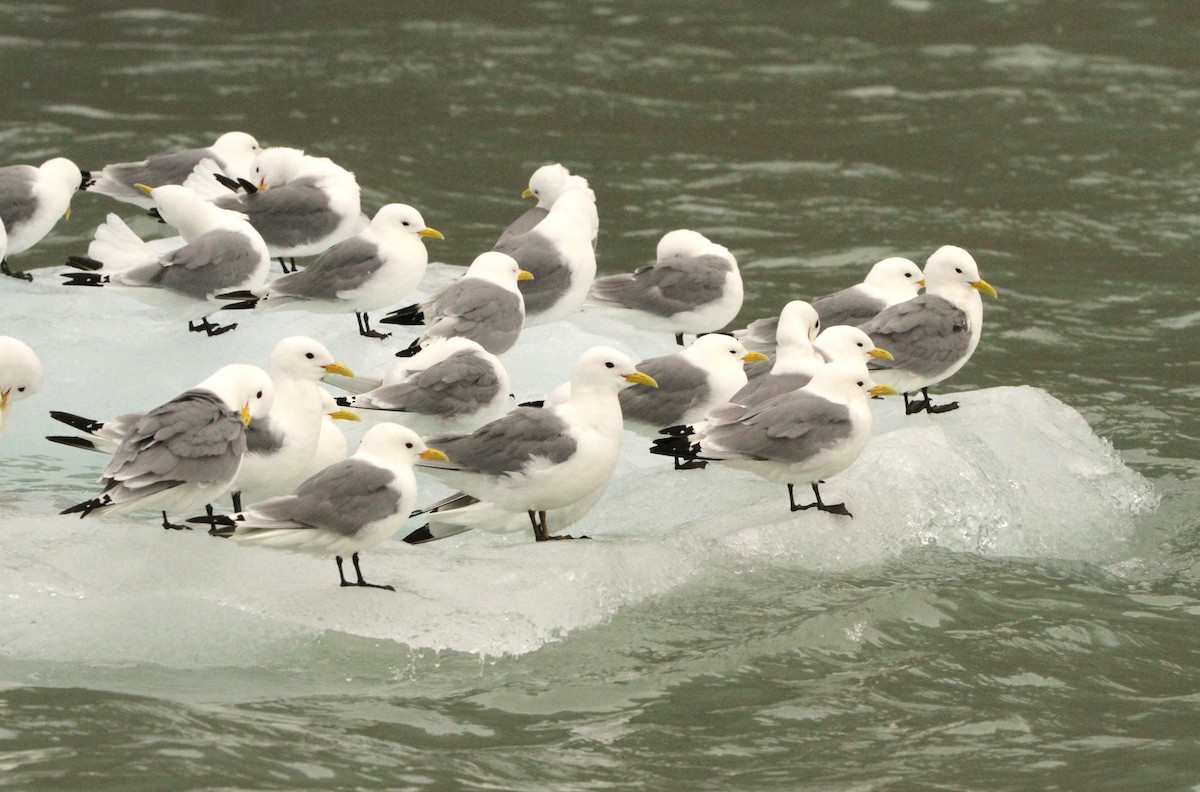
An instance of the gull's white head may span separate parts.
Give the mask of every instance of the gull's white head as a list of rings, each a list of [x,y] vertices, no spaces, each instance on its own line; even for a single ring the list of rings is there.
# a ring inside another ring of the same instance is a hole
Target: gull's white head
[[[718,370],[721,366],[733,370],[741,370],[743,363],[766,360],[766,356],[756,351],[748,351],[741,341],[733,337],[718,333],[711,333],[700,337],[680,353],[681,357],[706,370]]]
[[[659,242],[656,249],[656,261],[663,261],[676,258],[691,258],[704,255],[714,255],[725,259],[736,268],[736,260],[732,254],[725,246],[714,243],[698,232],[687,229],[679,229],[666,233]]]
[[[863,281],[866,285],[883,291],[897,302],[904,301],[916,296],[923,281],[922,270],[911,260],[900,257],[890,257],[876,263]]]
[[[51,183],[66,191],[69,197],[80,188],[82,181],[82,174],[79,168],[72,160],[62,157],[57,157],[46,161],[39,168],[41,176]]]
[[[228,408],[240,414],[244,422],[248,424],[251,420],[265,417],[269,412],[273,404],[275,394],[273,382],[267,372],[257,367],[245,364],[230,364],[219,369],[207,379],[198,384],[197,388],[211,391],[226,404]]]
[[[353,376],[353,372],[342,364],[338,363],[325,346],[311,338],[300,336],[293,336],[280,341],[271,352],[269,363],[269,370],[273,378],[294,378],[315,382],[328,374],[336,374],[349,377]]]
[[[379,209],[370,224],[371,230],[385,236],[411,235],[434,239],[444,239],[443,235],[438,231],[427,226],[418,210],[407,204],[394,203],[385,205]]]
[[[793,300],[786,304],[781,312],[776,333],[776,342],[780,347],[808,348],[820,332],[820,320],[817,312],[808,302],[801,300]]]
[[[934,252],[927,261],[925,268],[926,291],[931,294],[946,293],[960,293],[967,286],[994,298],[997,296],[994,288],[980,277],[978,267],[972,256],[965,250],[957,246],[945,245]]]
[[[523,198],[533,197],[537,199],[537,207],[549,210],[567,188],[570,183],[571,174],[567,168],[557,163],[542,166],[535,170],[530,178],[528,186],[522,194]]]
[[[468,268],[464,276],[478,278],[500,285],[512,291],[517,291],[516,283],[520,280],[533,280],[532,274],[520,268],[519,264],[509,255],[495,251],[488,251],[477,256]]]
[[[574,368],[571,383],[572,398],[584,393],[597,390],[615,393],[633,384],[639,384],[657,388],[657,383],[648,375],[637,370],[636,365],[628,356],[610,347],[598,346],[585,351],[578,360]]]
[[[271,147],[262,150],[254,159],[250,169],[250,181],[261,189],[279,186],[299,177],[304,171],[306,156],[303,150],[287,147]]]
[[[446,456],[443,452],[429,448],[421,438],[410,428],[394,423],[382,423],[373,427],[365,434],[354,456],[371,460],[389,467],[410,468],[420,459],[446,461]]]
[[[877,348],[869,336],[858,328],[846,325],[839,325],[825,330],[819,335],[814,343],[815,349],[829,362],[860,362],[864,363],[873,358],[892,360],[892,355],[887,351]]]
[[[0,435],[4,431],[11,408],[14,403],[32,395],[41,389],[43,374],[41,363],[31,348],[23,342],[8,336],[0,336]]]
[[[865,403],[871,396],[896,395],[897,391],[889,385],[879,385],[873,382],[864,363],[856,361],[830,362],[816,371],[804,390],[833,402],[843,404]]]
[[[250,162],[260,151],[260,146],[257,140],[251,135],[238,131],[223,133],[214,143],[211,148],[224,161]]]

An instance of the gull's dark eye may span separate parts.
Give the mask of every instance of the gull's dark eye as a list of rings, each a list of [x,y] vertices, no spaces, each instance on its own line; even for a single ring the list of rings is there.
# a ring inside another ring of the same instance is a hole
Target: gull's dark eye
[[[862,342],[858,342],[857,345],[860,348],[864,348],[864,344]]]
[[[411,449],[414,447],[413,443],[409,442],[405,444],[405,448]]]
[[[864,385],[864,381],[859,380],[857,383],[858,386],[861,387]]]
[[[820,322],[819,320],[814,323],[814,328],[819,328],[820,326]]]
[[[907,278],[911,278],[912,277],[912,273],[905,273],[905,277]]]
[[[259,390],[256,394],[256,398],[258,399],[262,399],[263,397],[263,391]]]
[[[607,362],[606,361],[605,366],[610,369],[615,368],[615,364],[612,362]]]
[[[20,392],[25,392],[26,388],[25,386],[22,386],[17,389],[19,393]]]
[[[963,270],[960,268],[956,268],[955,271],[959,274],[963,274]]]
[[[402,225],[406,227],[410,226],[410,222],[408,221],[402,221]]]
[[[306,354],[306,358],[309,359],[314,359],[315,357],[314,353],[310,352]]]

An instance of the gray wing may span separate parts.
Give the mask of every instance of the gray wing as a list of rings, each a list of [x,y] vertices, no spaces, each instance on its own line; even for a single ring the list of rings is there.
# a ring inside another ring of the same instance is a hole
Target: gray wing
[[[811,379],[810,375],[798,373],[786,374],[774,374],[768,373],[750,380],[728,400],[732,403],[747,406],[760,404],[776,396],[797,390],[806,385]]]
[[[283,434],[275,427],[270,415],[266,415],[251,422],[246,431],[247,453],[264,455],[276,452],[283,447],[284,439]]]
[[[238,469],[242,455],[246,451],[245,425],[238,414],[230,410],[211,391],[191,390],[147,413],[134,425],[118,447],[102,476],[106,492],[122,487],[130,494],[148,494],[186,483],[211,483],[231,480]]]
[[[244,234],[224,229],[217,229],[203,234],[191,243],[164,256],[161,262],[138,267],[114,277],[122,283],[141,286],[156,286],[197,299],[204,299],[217,292],[240,286],[260,262],[260,253]]]
[[[572,274],[555,245],[543,235],[534,230],[520,236],[498,241],[494,249],[509,255],[524,269],[532,273],[535,279],[519,282],[518,287],[523,295],[527,314],[536,314],[550,309],[571,286]]]
[[[970,329],[966,314],[945,299],[935,295],[923,294],[910,300],[891,306],[880,313],[873,319],[859,326],[880,347],[892,353],[895,361],[871,360],[869,369],[895,368],[919,375],[932,375],[942,371],[966,354],[970,341]]]
[[[360,287],[383,266],[383,261],[380,257],[378,244],[355,236],[331,247],[304,269],[277,279],[270,284],[271,295],[293,296],[312,299],[335,300],[342,293]]]
[[[144,184],[152,187],[183,184],[202,159],[211,158],[224,170],[224,163],[207,148],[174,151],[155,155],[139,162],[110,164],[101,171],[103,176],[133,190],[135,184]]]
[[[755,320],[742,329],[733,331],[733,335],[750,348],[765,352],[767,347],[773,350],[777,343],[776,337],[779,321],[778,315]]]
[[[719,448],[743,458],[787,462],[803,462],[822,450],[832,447],[849,436],[852,427],[848,408],[805,392],[797,392],[776,397],[754,408],[747,409],[739,420],[711,427],[707,434]]]
[[[597,279],[592,286],[592,296],[597,299],[664,317],[691,310],[719,299],[724,289],[726,275],[732,268],[726,259],[713,255],[687,258],[670,259],[628,274],[618,275]]]
[[[318,186],[315,177],[302,177],[286,184],[250,194],[229,195],[216,201],[218,206],[247,214],[251,224],[270,247],[293,247],[309,243],[334,232],[340,220],[331,209],[328,195]]]
[[[425,466],[477,472],[495,476],[518,473],[536,457],[558,464],[575,454],[576,443],[569,433],[567,425],[553,410],[525,407],[519,407],[504,417],[490,423],[470,434],[432,436],[426,439],[429,445],[442,451],[447,455],[449,462],[420,462]]]
[[[494,249],[500,249],[500,245],[504,244],[514,238],[527,233],[539,224],[548,214],[549,210],[538,207],[534,207],[523,214],[503,231],[497,241]]]
[[[396,477],[391,471],[359,459],[351,458],[331,465],[301,483],[292,495],[269,499],[252,507],[251,511],[271,521],[290,522],[297,526],[329,530],[344,535],[352,535],[367,524],[396,514],[400,496],[399,490],[392,486]],[[252,513],[247,520],[247,527],[255,528]]]
[[[886,302],[865,294],[858,287],[850,287],[834,293],[812,300],[811,305],[817,311],[819,319],[823,328],[841,325],[857,326],[870,320],[886,307]]]
[[[449,420],[472,414],[495,398],[501,384],[493,366],[477,354],[465,350],[457,352],[427,369],[415,373],[403,382],[382,387],[353,400],[353,406],[358,407],[405,411]]]
[[[437,300],[425,335],[431,337],[463,337],[475,341],[491,354],[501,354],[511,348],[518,338],[524,323],[519,295],[482,279],[473,277],[462,279],[449,286]],[[443,319],[453,320],[446,323],[439,323]]]
[[[27,222],[36,213],[37,205],[33,190],[33,186],[38,174],[38,169],[28,165],[0,166],[0,220],[11,235],[18,226]]]
[[[707,399],[711,392],[706,371],[675,355],[669,355],[643,361],[638,364],[638,369],[654,378],[659,388],[626,388],[618,394],[624,418],[641,421],[653,426],[664,427],[678,424],[688,410]]]

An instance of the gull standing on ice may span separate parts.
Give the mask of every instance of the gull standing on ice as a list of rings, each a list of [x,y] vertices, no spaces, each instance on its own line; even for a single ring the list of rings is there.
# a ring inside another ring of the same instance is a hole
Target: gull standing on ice
[[[180,229],[186,244],[167,253],[160,253],[137,236],[119,217],[112,213],[98,229],[85,257],[69,257],[68,264],[85,272],[63,273],[66,285],[106,287],[181,315],[189,319],[189,330],[213,336],[235,329],[236,324],[221,326],[206,318],[220,307],[213,299],[217,293],[257,287],[264,282],[270,265],[266,244],[241,213],[217,208],[186,187],[170,185],[150,190],[165,220],[180,217]]]
[[[888,349],[894,357],[894,361],[874,361],[871,365],[875,379],[892,385],[904,395],[906,414],[946,412],[958,408],[957,401],[933,407],[927,388],[953,376],[969,359],[980,341],[983,319],[981,293],[996,297],[996,290],[980,277],[977,263],[967,251],[959,247],[946,245],[934,252],[927,261],[924,272],[926,293],[887,308],[874,318],[859,327],[875,342]],[[921,390],[923,398],[910,400],[910,394]]]
[[[8,424],[13,404],[32,395],[40,390],[43,378],[42,366],[37,356],[30,347],[20,340],[7,336],[0,336],[0,436],[3,436]]]
[[[393,304],[417,288],[426,270],[428,254],[421,238],[445,239],[439,231],[428,227],[418,211],[407,204],[387,204],[379,210],[367,228],[355,236],[333,245],[302,271],[290,273],[256,290],[223,294],[220,298],[243,300],[230,305],[226,309],[299,309],[319,313],[356,313],[360,335],[380,339],[390,335],[370,329],[368,312]]]
[[[235,538],[238,542],[327,557],[335,556],[341,585],[395,590],[392,586],[365,582],[358,555],[391,538],[409,517],[417,496],[417,484],[412,465],[420,460],[445,461],[445,454],[427,446],[411,429],[393,424],[381,424],[368,431],[354,455],[330,466],[302,482],[292,494],[263,501],[233,516],[197,517],[189,522],[211,524],[210,534]],[[343,571],[343,556],[350,554],[357,581],[348,581]]]
[[[709,419],[696,425],[691,434],[656,440],[650,452],[699,462],[716,461],[751,472],[769,480],[787,484],[791,511],[813,508],[852,517],[844,504],[825,504],[821,497],[818,484],[848,468],[860,456],[870,433],[872,418],[868,397],[896,393],[889,385],[874,385],[863,363],[830,363],[816,372],[808,385],[749,408],[731,404],[710,414]],[[805,505],[795,504],[793,485],[806,483],[811,484],[816,501]]]
[[[527,512],[537,541],[570,537],[553,534],[546,513],[595,495],[595,491],[610,479],[618,459],[623,426],[618,391],[635,383],[655,387],[654,379],[637,369],[628,356],[608,347],[595,347],[583,353],[574,368],[570,396],[565,403],[542,409],[523,406],[469,434],[434,435],[427,440],[447,453],[448,461],[422,460],[418,464],[450,484],[476,498],[494,503],[506,511]]]
[[[521,197],[537,199],[537,205],[524,213],[503,231],[497,241],[496,246],[500,246],[512,238],[528,232],[545,218],[554,204],[565,191],[572,188],[590,188],[586,178],[571,175],[569,170],[560,164],[556,163],[539,167],[532,175]],[[593,235],[593,249],[596,249],[596,239]]]
[[[585,300],[596,271],[595,251],[592,242],[598,231],[599,223],[594,194],[591,189],[572,186],[559,196],[544,219],[526,233],[515,235],[497,242],[494,250],[507,254],[533,275],[532,280],[519,288],[525,298],[526,324],[538,324],[562,318],[577,310]]]
[[[426,342],[435,338],[461,337],[475,341],[492,355],[502,355],[516,344],[526,319],[525,301],[518,287],[518,282],[532,279],[533,275],[522,269],[514,259],[506,254],[490,251],[477,256],[463,276],[424,303],[411,305],[393,312],[382,319],[381,323],[406,325],[425,324],[426,328],[422,335],[397,356],[404,357],[417,354]]]
[[[139,417],[122,440],[99,481],[104,485],[100,495],[66,509],[61,513],[86,515],[142,509],[162,509],[163,529],[185,529],[169,521],[167,512],[190,511],[215,500],[228,491],[238,473],[246,448],[246,428],[252,420],[266,415],[273,401],[273,386],[267,373],[253,366],[234,364],[224,367],[192,389]]]
[[[179,150],[153,155],[141,161],[110,164],[99,170],[84,173],[84,189],[148,209],[156,205],[137,185],[144,184],[154,187],[183,184],[203,159],[211,159],[223,175],[234,180],[248,177],[253,159],[261,151],[257,140],[249,134],[235,131],[222,134],[210,147]]]
[[[317,448],[325,412],[323,391],[317,383],[326,374],[353,376],[352,371],[337,361],[323,345],[311,338],[296,336],[281,340],[271,352],[268,369],[274,388],[274,402],[268,414],[251,425],[246,432],[247,449],[242,465],[232,486],[234,508],[239,511],[244,493],[248,500],[254,501],[288,492],[301,481]]]
[[[341,406],[365,411],[408,426],[422,434],[438,431],[470,431],[487,422],[502,416],[510,405],[510,380],[498,358],[467,338],[432,339],[417,355],[399,362],[378,387],[360,394],[337,399]]]
[[[629,273],[599,278],[592,285],[589,300],[592,304],[618,309],[620,318],[643,329],[673,333],[678,344],[683,346],[683,334],[701,334],[721,329],[736,317],[743,302],[743,284],[736,260],[728,249],[712,242],[698,232],[682,229],[669,232],[658,243],[655,264]]]
[[[46,236],[61,217],[69,217],[71,197],[81,188],[83,177],[78,167],[69,159],[59,157],[48,160],[40,166],[18,165],[0,167],[0,222],[7,232],[7,250],[4,256],[0,256],[0,274],[32,281],[30,273],[11,271],[7,256],[21,253],[31,248]]]

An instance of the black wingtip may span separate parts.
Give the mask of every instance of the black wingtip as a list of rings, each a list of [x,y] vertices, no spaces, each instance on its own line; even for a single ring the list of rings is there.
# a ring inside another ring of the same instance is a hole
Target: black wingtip
[[[93,272],[99,270],[103,267],[103,263],[87,256],[69,256],[66,263],[69,266],[78,269]]]
[[[428,523],[404,536],[403,541],[409,544],[419,544],[435,540],[436,538],[431,531]]]
[[[64,278],[64,285],[71,286],[80,286],[101,287],[108,282],[108,276],[92,272],[77,272],[75,273],[60,273],[60,276]]]
[[[255,184],[243,178],[239,178],[237,181],[237,185],[248,194],[254,194],[260,189]]]
[[[147,215],[155,219],[160,223],[166,224],[166,222],[157,208],[152,208],[148,210]]]
[[[395,353],[395,356],[401,358],[406,358],[413,357],[421,351],[421,347],[418,341],[414,340],[414,342],[408,347]]]
[[[81,181],[78,190],[81,191],[85,191],[96,183],[96,179],[92,177],[92,172],[84,170],[81,173]]]
[[[689,436],[695,433],[694,427],[690,425],[677,425],[666,427],[659,430],[659,434],[672,437],[684,437]]]
[[[259,301],[258,297],[238,302],[231,303],[221,306],[221,310],[250,310],[256,308]]]
[[[52,410],[49,413],[51,418],[79,430],[90,434],[93,433],[103,426],[103,422],[91,419],[64,411]]]
[[[535,400],[518,403],[518,407],[544,408],[545,400]]]
[[[45,439],[52,442],[85,450],[97,450],[95,443],[85,438],[70,436],[46,436]]]
[[[221,173],[215,173],[213,176],[215,180],[223,186],[235,193],[239,191],[240,187],[238,181],[227,176]]]
[[[335,398],[335,403],[342,407],[349,407],[354,406],[352,400],[351,402],[351,397],[339,396]]]
[[[81,519],[87,516],[94,510],[105,504],[104,500],[100,498],[93,498],[88,500],[74,505],[59,513],[63,515],[74,514],[79,513]]]
[[[651,454],[694,460],[699,451],[699,445],[692,443],[688,437],[683,436],[665,437],[653,441],[649,450]]]
[[[416,304],[395,310],[377,321],[381,324],[391,324],[407,326],[420,325],[424,323],[425,318],[424,314],[419,305]]]
[[[258,299],[258,295],[249,290],[238,290],[215,295],[216,299],[241,301],[244,300]]]

